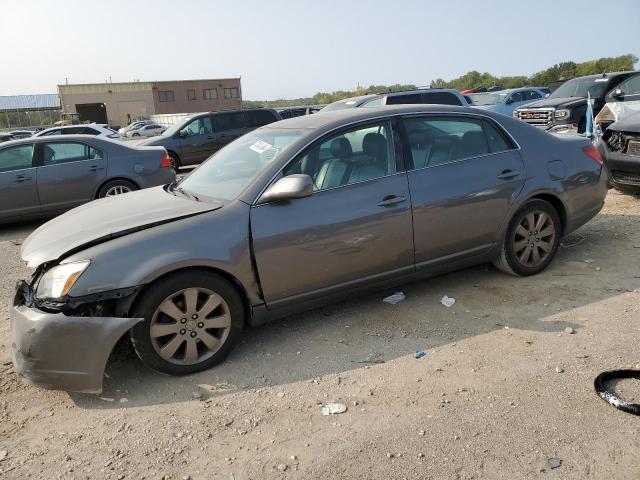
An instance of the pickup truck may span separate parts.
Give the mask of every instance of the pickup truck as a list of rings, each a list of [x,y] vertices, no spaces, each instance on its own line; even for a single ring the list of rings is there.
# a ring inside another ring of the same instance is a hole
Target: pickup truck
[[[607,93],[614,89],[625,80],[632,76],[640,74],[640,72],[629,71],[625,72],[606,73],[575,78],[564,83],[547,98],[527,105],[514,111],[513,116],[525,122],[553,133],[584,133],[586,123],[587,95],[589,94],[593,101],[594,115],[598,114],[605,104]]]

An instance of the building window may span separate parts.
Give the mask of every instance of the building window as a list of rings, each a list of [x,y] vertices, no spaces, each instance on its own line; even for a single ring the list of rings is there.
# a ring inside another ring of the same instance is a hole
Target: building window
[[[217,100],[218,96],[217,89],[213,88],[214,89],[203,89],[203,98],[206,100]]]
[[[196,100],[196,90],[194,89],[188,89],[187,92],[187,99],[190,101]]]
[[[238,88],[225,88],[224,91],[224,95],[226,99],[235,98],[239,98],[239,92]]]
[[[171,90],[169,91],[158,91],[159,102],[171,102],[175,101],[174,93],[175,92]]]

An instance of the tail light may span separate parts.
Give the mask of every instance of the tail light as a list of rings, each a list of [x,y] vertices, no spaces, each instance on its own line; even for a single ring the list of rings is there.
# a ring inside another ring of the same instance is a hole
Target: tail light
[[[603,164],[603,160],[598,149],[594,146],[592,145],[588,145],[590,146],[583,147],[582,150],[583,152],[599,164],[601,165]]]
[[[166,153],[166,150],[160,164],[160,168],[171,168],[171,160],[167,151]]]

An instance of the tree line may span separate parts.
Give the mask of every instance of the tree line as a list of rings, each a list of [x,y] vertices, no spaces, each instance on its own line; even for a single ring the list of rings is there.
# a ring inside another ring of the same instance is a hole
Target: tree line
[[[571,61],[562,62],[529,76],[496,76],[486,72],[471,71],[461,76],[448,81],[440,78],[432,81],[429,85],[433,88],[450,88],[461,90],[499,85],[504,88],[514,88],[526,86],[544,86],[552,82],[571,79],[580,76],[610,72],[632,70],[639,57],[631,54],[614,57],[606,57],[579,63]],[[355,96],[376,93],[414,89],[418,86],[411,84],[397,84],[393,85],[372,85],[368,87],[359,87],[352,91],[343,90],[331,92],[319,92],[311,97],[265,101],[242,101],[245,108],[259,107],[271,108],[304,105],[320,105]]]

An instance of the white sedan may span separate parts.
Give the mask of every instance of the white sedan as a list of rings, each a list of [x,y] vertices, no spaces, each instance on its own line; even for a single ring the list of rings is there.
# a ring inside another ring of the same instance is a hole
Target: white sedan
[[[127,138],[138,137],[150,137],[160,135],[166,130],[166,127],[160,125],[154,124],[150,124],[137,129],[126,132],[125,135]]]

